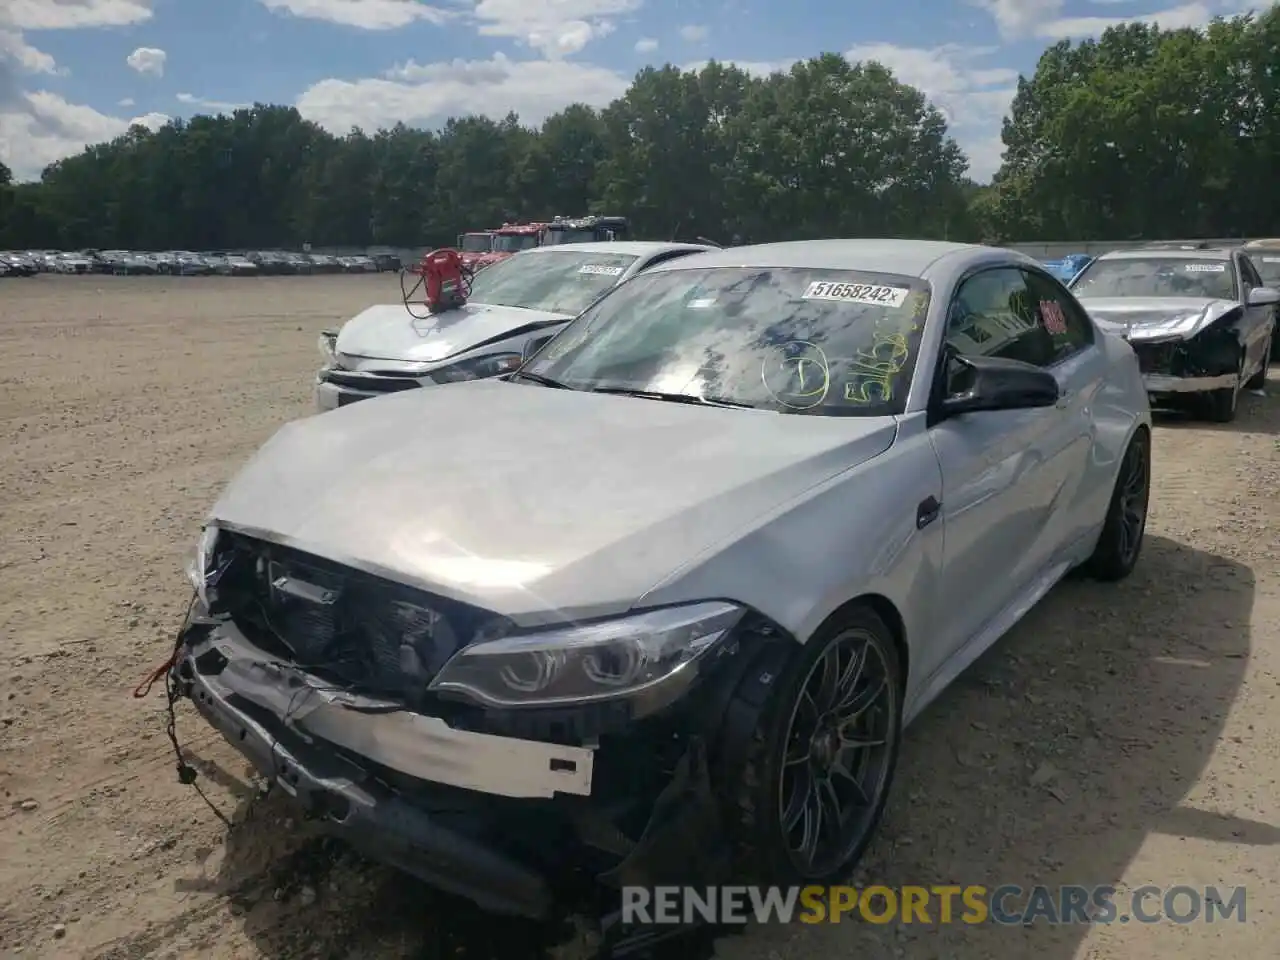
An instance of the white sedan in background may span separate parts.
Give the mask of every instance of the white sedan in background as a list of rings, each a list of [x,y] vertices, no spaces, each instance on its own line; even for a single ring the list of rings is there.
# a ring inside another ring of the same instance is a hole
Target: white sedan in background
[[[619,283],[658,264],[714,249],[706,244],[616,241],[540,247],[521,252],[475,274],[469,303],[458,309],[423,317],[412,316],[403,304],[371,306],[335,332],[322,333],[319,346],[326,362],[317,376],[316,401],[320,411],[401,390],[501,375],[510,372],[591,303]]]

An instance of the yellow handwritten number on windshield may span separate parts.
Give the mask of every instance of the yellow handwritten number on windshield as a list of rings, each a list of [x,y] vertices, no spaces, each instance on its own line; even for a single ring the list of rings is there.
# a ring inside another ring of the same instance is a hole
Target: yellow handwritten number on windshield
[[[910,346],[907,337],[899,332],[886,330],[878,324],[871,347],[858,352],[851,362],[851,380],[844,385],[844,399],[848,402],[864,404],[889,402],[893,396],[894,379],[906,364],[910,351]]]

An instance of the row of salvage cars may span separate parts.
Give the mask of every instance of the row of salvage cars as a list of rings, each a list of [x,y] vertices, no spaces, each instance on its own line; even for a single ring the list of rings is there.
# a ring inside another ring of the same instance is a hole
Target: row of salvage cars
[[[400,257],[390,254],[343,256],[276,251],[253,251],[245,253],[211,252],[199,253],[188,251],[146,252],[92,250],[72,253],[55,251],[0,252],[0,276],[33,276],[40,273],[134,276],[156,275],[175,276],[241,276],[395,272],[401,269]]]
[[[1253,378],[1280,294],[1256,282],[1236,252],[1164,251],[1100,259],[1074,283],[1083,301],[1031,257],[1001,248],[906,240],[834,240],[722,248],[620,242],[535,248],[478,273],[469,304],[420,321],[399,306],[373,307],[324,340],[318,415],[285,425],[232,480],[211,512],[189,571],[196,593],[168,674],[174,697],[184,697],[261,771],[359,849],[495,911],[544,917],[569,877],[587,871],[602,884],[812,883],[845,879],[881,820],[906,725],[1071,570],[1114,582],[1133,571],[1143,543],[1151,476],[1151,395],[1179,376]],[[1144,351],[1158,330],[1182,336],[1179,364],[1145,374]],[[1165,288],[1166,273],[1218,285]]]

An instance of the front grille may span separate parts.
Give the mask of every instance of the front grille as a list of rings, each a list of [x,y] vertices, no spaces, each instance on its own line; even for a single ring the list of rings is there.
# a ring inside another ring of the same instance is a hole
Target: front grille
[[[353,373],[337,370],[330,370],[325,372],[325,379],[336,385],[372,392],[393,392],[418,388],[420,383],[410,375],[401,373]]]
[[[1181,342],[1150,344],[1135,343],[1131,344],[1138,359],[1140,371],[1144,373],[1171,373]]]
[[[217,586],[218,603],[254,643],[336,684],[376,693],[408,697],[424,694],[426,685],[450,656],[496,619],[490,613],[450,599],[417,591],[307,553],[237,534],[223,534],[234,559]]]

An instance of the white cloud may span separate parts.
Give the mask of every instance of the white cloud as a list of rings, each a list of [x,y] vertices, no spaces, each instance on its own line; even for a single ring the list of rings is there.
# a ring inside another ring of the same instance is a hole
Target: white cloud
[[[643,53],[650,53],[655,51],[659,48],[659,43],[656,39],[650,38],[642,38],[635,43],[634,48],[636,52]]]
[[[59,72],[56,62],[53,57],[27,44],[21,34],[15,31],[0,29],[0,62],[8,62],[13,64],[20,70],[27,73],[55,74]]]
[[[170,119],[167,115],[152,113],[128,119],[105,115],[87,106],[71,104],[59,95],[44,90],[23,95],[24,109],[0,113],[0,159],[13,170],[16,179],[36,179],[45,165],[77,153],[87,145],[110,140],[123,133],[133,124],[138,123],[155,130]]]
[[[125,59],[128,66],[139,74],[159,77],[163,76],[168,54],[162,49],[150,47],[138,47]]]
[[[451,12],[414,0],[259,0],[270,11],[287,13],[300,18],[319,20],[369,30],[388,30],[401,28],[420,20],[436,23],[444,22],[452,16]]]
[[[481,35],[514,39],[548,58],[558,58],[579,52],[589,43],[612,32],[617,17],[639,10],[643,0],[477,0],[473,15]]]
[[[61,96],[48,90],[29,91],[19,82],[22,74],[61,74],[54,58],[26,43],[21,30],[62,30],[129,25],[145,21],[152,16],[153,0],[0,0],[0,158],[20,180],[36,178],[45,165],[81,151],[86,145],[112,139],[126,131],[133,122],[155,128],[170,119],[162,114],[148,114],[130,119],[104,114],[87,106],[70,103]]]
[[[412,61],[389,70],[386,79],[324,80],[307,89],[296,101],[301,114],[335,133],[344,134],[354,125],[367,130],[402,123],[427,127],[437,126],[453,115],[480,114],[497,119],[514,110],[526,124],[536,124],[574,101],[601,107],[622,94],[630,80],[609,68],[559,61],[513,61],[498,53],[491,60],[442,62],[419,64]]]
[[[153,0],[4,0],[0,5],[0,23],[21,29],[40,30],[129,25],[147,20],[152,16]]]
[[[118,106],[128,108],[135,106],[135,101],[131,98],[124,98],[118,101]]]
[[[972,0],[974,5],[986,10],[993,18],[1002,37],[1010,40],[1030,36],[1035,32],[1036,27],[1057,17],[1064,4],[1064,0]]]
[[[694,43],[706,40],[709,34],[709,28],[703,25],[698,25],[689,24],[680,27],[679,32],[680,37],[687,42]]]
[[[1150,12],[1137,12],[1122,16],[1079,16],[1061,17],[1066,0],[968,0],[991,14],[1002,37],[1010,40],[1034,37],[1045,40],[1078,39],[1098,36],[1108,28],[1134,22],[1157,24],[1163,29],[1198,28],[1207,24],[1216,16],[1230,16],[1251,11],[1256,5],[1256,0],[1198,0]],[[1133,0],[1089,0],[1095,4],[1111,6]]]
[[[1099,17],[1070,17],[1051,20],[1038,26],[1035,32],[1036,36],[1052,40],[1085,38],[1098,36],[1108,28],[1131,22],[1155,24],[1167,30],[1189,27],[1203,27],[1223,11],[1213,9],[1203,3],[1194,2],[1152,13],[1129,16]]]
[[[179,92],[174,98],[185,105],[194,107],[203,112],[216,114],[221,113],[230,114],[239,109],[248,109],[252,104],[230,102],[207,99],[189,93]]]

